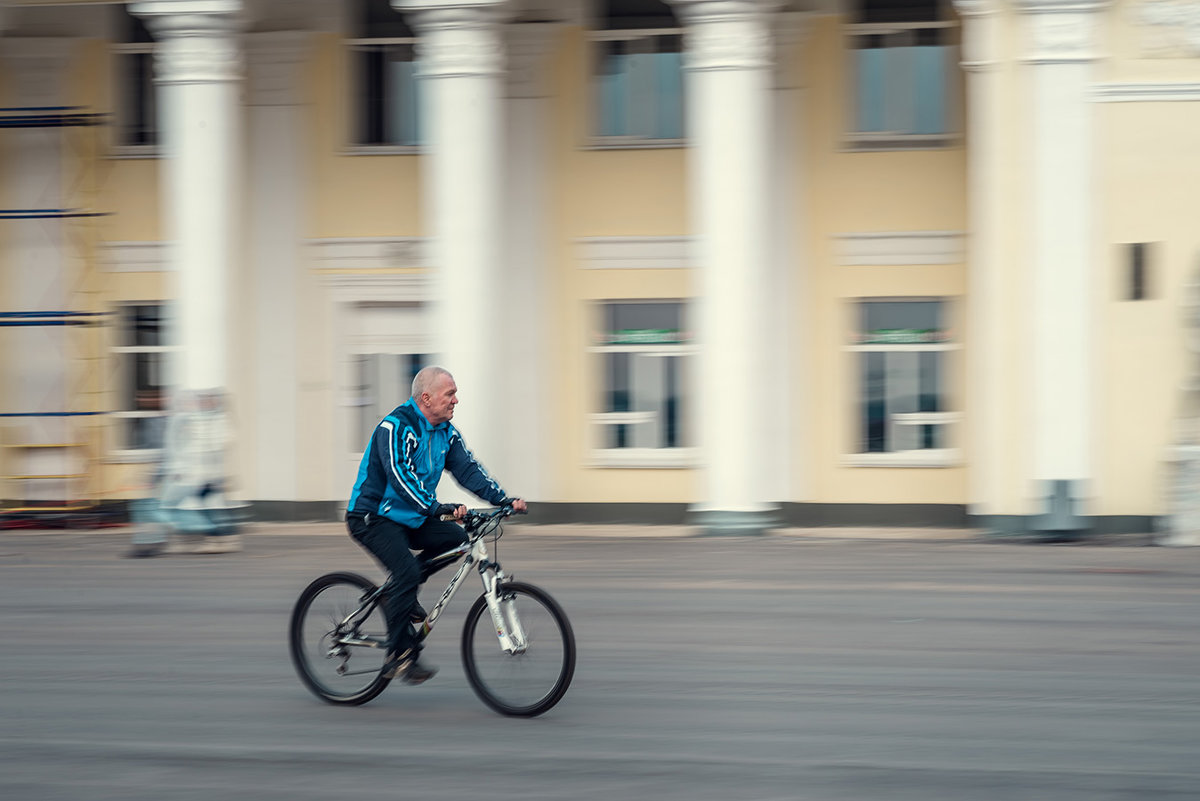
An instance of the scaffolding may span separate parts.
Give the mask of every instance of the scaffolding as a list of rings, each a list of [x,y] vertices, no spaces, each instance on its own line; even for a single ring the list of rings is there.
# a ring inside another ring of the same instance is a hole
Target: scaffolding
[[[0,526],[41,527],[95,523],[103,515],[101,475],[97,468],[102,456],[106,412],[103,408],[103,336],[110,316],[102,307],[95,263],[98,239],[96,220],[107,213],[98,210],[99,141],[94,132],[108,117],[73,106],[0,108],[0,130],[20,132],[5,143],[4,176],[11,202],[35,201],[27,206],[0,209],[0,239],[6,246],[0,285],[5,309],[0,310],[0,450]]]

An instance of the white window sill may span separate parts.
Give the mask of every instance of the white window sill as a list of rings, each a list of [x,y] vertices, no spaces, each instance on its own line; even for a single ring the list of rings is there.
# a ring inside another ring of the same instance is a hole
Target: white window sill
[[[961,146],[962,138],[958,132],[932,135],[891,135],[847,134],[841,146],[843,150],[859,152],[909,150],[945,149]]]
[[[163,458],[163,451],[159,449],[128,449],[111,451],[105,461],[111,464],[146,464],[158,462]]]
[[[942,468],[959,466],[963,458],[960,449],[924,449],[919,450],[879,453],[871,453],[849,454],[842,457],[842,465],[846,467],[881,468]]]
[[[592,137],[585,144],[583,150],[620,150],[643,149],[675,149],[687,146],[687,139],[653,139],[634,137]]]
[[[942,425],[961,421],[961,414],[956,412],[913,412],[911,413],[897,413],[892,415],[893,423],[901,425]]]
[[[108,157],[115,160],[122,159],[156,159],[161,157],[160,148],[158,145],[114,145],[109,152]]]
[[[421,155],[424,151],[424,147],[420,145],[350,145],[342,148],[341,155],[346,156],[373,156],[396,155]]]
[[[619,448],[617,449],[599,449],[591,451],[586,466],[601,468],[649,469],[674,469],[695,467],[698,463],[698,452],[692,448]]]

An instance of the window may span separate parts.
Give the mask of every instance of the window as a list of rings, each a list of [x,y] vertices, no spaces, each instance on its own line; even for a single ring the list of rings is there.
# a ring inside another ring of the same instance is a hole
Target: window
[[[1126,246],[1128,250],[1128,283],[1125,297],[1129,300],[1144,300],[1150,297],[1149,289],[1148,258],[1150,247],[1148,243],[1133,243]]]
[[[956,30],[940,0],[862,0],[854,23],[847,28],[853,99],[849,138],[850,144],[862,148],[888,148],[938,146],[945,144],[952,133],[950,99],[957,58],[952,38]]]
[[[117,409],[112,416],[118,421],[116,450],[134,455],[141,453],[151,457],[160,451],[169,405],[169,360],[174,349],[169,343],[166,307],[160,304],[123,305],[117,312],[119,344],[112,349],[118,366]]]
[[[142,20],[130,13],[122,3],[113,10],[117,17],[117,43],[113,47],[116,75],[115,85],[116,97],[116,152],[132,155],[155,153],[159,142],[156,95],[154,81],[154,41]]]
[[[410,397],[412,384],[417,372],[427,363],[428,356],[417,354],[370,353],[353,355],[358,384],[355,389],[354,404],[357,408],[350,440],[352,446],[359,454],[364,449],[378,423],[397,406],[401,404]]]
[[[354,146],[374,148],[415,148],[422,143],[420,113],[419,84],[417,74],[416,37],[400,13],[392,8],[387,0],[357,0],[354,24],[354,38],[347,41],[353,88],[351,95],[353,99],[351,142]]]
[[[681,28],[670,8],[658,0],[609,0],[603,4],[603,15],[592,34],[594,61],[593,84],[595,116],[592,132],[597,143],[607,146],[679,143],[684,137],[683,37]]]
[[[858,383],[856,449],[859,456],[849,460],[856,465],[939,466],[954,462],[958,458],[949,441],[948,425],[958,419],[948,396],[950,360],[958,348],[947,321],[949,302],[938,299],[875,299],[857,302],[857,322],[850,347]]]
[[[600,463],[615,466],[680,466],[691,458],[685,392],[688,382],[692,351],[683,321],[684,305],[674,301],[604,302],[599,309],[599,325],[591,351],[597,360],[595,370],[601,381],[599,411],[590,418],[596,431],[593,454]]]

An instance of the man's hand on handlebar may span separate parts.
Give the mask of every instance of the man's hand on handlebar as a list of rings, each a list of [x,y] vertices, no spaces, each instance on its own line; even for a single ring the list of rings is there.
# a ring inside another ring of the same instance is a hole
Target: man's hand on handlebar
[[[517,498],[512,500],[511,505],[515,512],[522,514],[527,513],[527,505],[523,498]]]
[[[459,504],[440,504],[438,507],[436,517],[444,519],[449,518],[457,520],[462,520],[467,515],[467,506]]]

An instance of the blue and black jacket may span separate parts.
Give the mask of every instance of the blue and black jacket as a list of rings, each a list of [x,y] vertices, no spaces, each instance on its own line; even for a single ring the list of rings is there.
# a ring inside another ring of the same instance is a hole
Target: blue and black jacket
[[[347,517],[380,515],[407,527],[416,528],[436,514],[439,505],[436,490],[443,471],[448,470],[462,487],[491,504],[500,505],[507,499],[503,490],[487,473],[466,447],[459,432],[448,421],[433,427],[410,398],[384,418],[375,429],[361,460],[356,482],[347,508]]]

